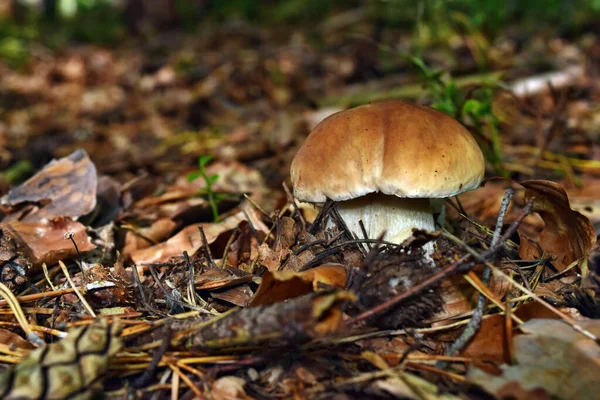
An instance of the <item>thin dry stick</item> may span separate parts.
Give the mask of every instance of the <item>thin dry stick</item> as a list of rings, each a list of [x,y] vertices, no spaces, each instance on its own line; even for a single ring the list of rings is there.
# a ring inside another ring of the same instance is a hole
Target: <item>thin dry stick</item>
[[[397,295],[383,303],[354,317],[346,321],[344,325],[349,326],[374,316],[417,294],[438,283],[444,279],[459,272],[467,272],[473,268],[481,259],[486,260],[502,249],[504,242],[514,234],[526,216],[531,212],[532,202],[529,202],[515,222],[507,229],[505,233],[497,243],[491,246],[477,257],[477,261],[466,262],[473,256],[471,254],[467,254],[447,268],[437,273],[426,280],[408,290]]]
[[[224,250],[222,258],[221,268],[225,268],[227,265],[227,256],[230,248],[239,230],[239,226],[236,226],[233,231],[229,238]]]
[[[187,251],[183,251],[183,256],[185,260],[189,270],[189,282],[188,289],[190,300],[189,298],[190,302],[193,306],[197,306],[196,299],[195,297],[196,293],[194,283],[194,268],[191,262],[188,254]]]
[[[203,252],[209,263],[214,269],[218,268],[213,259],[212,256],[205,234],[204,230],[202,226],[203,225],[198,225],[199,230],[201,235]],[[244,213],[247,219],[249,219],[248,215],[247,215],[244,210]]]
[[[59,264],[63,273],[67,279],[69,283],[74,290],[75,293],[82,303],[83,306],[90,316],[95,318],[96,315],[91,306],[88,304],[80,290],[77,288],[72,279],[65,264],[61,261],[59,261]]]
[[[17,300],[13,293],[9,290],[7,286],[0,282],[0,295],[5,298],[9,305],[17,321],[25,333],[27,338],[29,342],[37,346],[41,346],[45,344],[45,343],[33,330],[29,324],[26,317]]]
[[[56,297],[72,293],[75,291],[73,288],[66,288],[53,291],[41,293],[38,293],[16,297],[17,303],[23,303],[27,302],[40,300],[42,299]],[[4,306],[10,303],[6,300],[0,300],[0,307]]]
[[[173,363],[169,363],[168,365],[170,369],[172,369],[176,375],[178,375],[194,393],[198,398],[204,398],[204,396],[202,392],[192,381],[187,375],[183,373],[179,367],[178,367]]]
[[[138,289],[140,294],[140,298],[143,306],[148,310],[153,312],[156,314],[163,316],[167,316],[167,314],[161,311],[156,308],[151,304],[147,300],[141,283],[139,277],[137,268],[134,263],[132,266],[132,273],[134,284]],[[151,267],[148,268],[151,269]]]
[[[478,300],[473,316],[459,337],[447,350],[444,354],[451,356],[457,353],[467,345],[480,329],[484,313],[487,307],[487,297],[480,293]],[[514,192],[511,188],[507,188],[504,195],[499,212],[491,243],[492,247],[499,243],[501,230],[503,225],[504,218]],[[481,280],[483,284],[488,286],[491,273],[490,267],[484,266]],[[449,365],[445,362],[438,362],[437,367],[443,369]],[[495,254],[492,254],[490,263],[492,264],[495,258]]]
[[[485,256],[489,250],[479,255],[476,251],[465,245],[465,248],[471,255],[491,269],[493,274],[506,280],[524,293],[529,297],[533,299],[562,319],[567,323],[575,330],[600,345],[600,339],[595,335],[578,324],[575,320],[563,313],[531,291],[526,288],[525,286],[520,284],[489,262],[487,260]],[[507,236],[512,227],[512,224],[503,237],[503,238]],[[530,201],[526,207],[530,210],[532,202]],[[510,232],[511,236],[514,232]]]
[[[56,290],[56,288],[53,284],[50,277],[48,269],[46,263],[42,263],[42,268],[44,275],[45,278],[52,290]]]

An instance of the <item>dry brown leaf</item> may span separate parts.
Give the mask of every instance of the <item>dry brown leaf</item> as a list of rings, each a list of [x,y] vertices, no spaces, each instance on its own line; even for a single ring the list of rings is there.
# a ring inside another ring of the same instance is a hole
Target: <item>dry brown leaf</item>
[[[533,198],[533,211],[538,213],[545,222],[545,226],[539,236],[539,245],[545,251],[557,255],[557,260],[553,263],[559,270],[563,270],[574,261],[582,262],[586,260],[596,241],[596,236],[592,225],[589,219],[578,212],[571,209],[567,194],[561,186],[554,182],[541,180],[521,181],[522,186],[526,188],[526,199]],[[533,246],[528,245],[518,251],[522,259],[535,259],[541,256],[540,252]]]
[[[191,254],[197,250],[202,244],[202,238],[198,227],[202,225],[208,244],[216,240],[220,234],[231,230],[240,224],[245,218],[244,213],[240,212],[229,217],[218,223],[208,223],[194,224],[187,227],[165,242],[143,249],[135,251],[131,254],[132,260],[137,264],[153,263],[165,261],[172,257],[180,255],[185,251]]]
[[[242,284],[252,281],[253,275],[243,273],[237,269],[231,268],[209,268],[201,274],[195,276],[195,286],[197,290],[215,290]]]
[[[162,218],[152,223],[149,227],[138,228],[136,231],[128,230],[125,235],[125,244],[121,253],[125,256],[130,256],[134,251],[149,247],[168,238],[179,225],[170,218]]]
[[[15,333],[3,328],[0,328],[0,343],[9,346],[17,348],[26,349],[33,349],[36,347]]]
[[[255,295],[249,304],[252,306],[267,305],[283,301],[309,293],[318,291],[321,285],[343,289],[346,283],[347,273],[345,268],[339,264],[326,264],[302,272],[280,271],[268,271],[263,275],[261,283]]]
[[[247,307],[253,295],[253,293],[249,286],[250,285],[245,284],[216,291],[211,291],[211,296],[216,299],[224,301],[240,307]]]
[[[98,180],[95,166],[85,151],[80,149],[68,156],[51,162],[31,178],[21,185],[11,190],[2,200],[2,204],[13,207],[23,203],[37,203],[40,208],[19,219],[29,222],[35,222],[45,219],[66,216],[76,218],[92,211],[96,205],[96,193]]]
[[[435,315],[434,320],[440,320],[451,317],[473,310],[476,306],[479,293],[471,284],[464,279],[462,275],[456,275],[445,280],[440,284],[442,298],[444,302],[443,307],[443,311]],[[489,289],[497,298],[503,298],[511,284],[504,279],[492,276],[490,280]]]
[[[462,355],[468,357],[473,357],[474,359],[481,360],[491,361],[500,363],[509,361],[509,355],[506,348],[505,331],[505,315],[495,314],[483,320],[480,328],[475,336],[465,349],[463,350]]]
[[[594,399],[600,391],[600,381],[597,376],[600,369],[600,347],[592,340],[579,333],[562,321],[551,319],[533,319],[519,327],[525,333],[514,338],[514,354],[516,365],[503,365],[501,376],[490,375],[476,368],[471,368],[467,376],[470,381],[480,385],[496,396],[506,392],[509,386],[519,385],[523,391],[537,393],[537,389],[542,389],[555,397],[567,399]],[[596,335],[600,334],[600,321],[578,321],[582,326]]]
[[[20,249],[30,256],[31,262],[36,266],[46,263],[48,265],[52,265],[61,260],[69,258],[73,258],[77,256],[77,252],[71,240],[68,239],[68,234],[72,236],[80,252],[86,252],[95,248],[86,233],[86,229],[82,224],[67,217],[60,217],[50,220],[45,220],[38,222],[22,222],[16,221],[2,224],[5,233],[10,235],[14,238]]]
[[[248,216],[253,227],[259,232],[267,232],[268,229],[258,216],[258,211],[251,207],[248,203],[245,202],[239,207],[246,212],[240,211],[227,217],[218,223],[205,223],[195,224],[188,226],[169,239],[165,242],[143,249],[133,252],[131,255],[132,260],[138,264],[167,261],[170,257],[181,255],[185,251],[191,254],[197,250],[202,244],[202,239],[198,227],[202,226],[209,245],[214,242],[222,234],[230,231],[246,220],[246,215]]]

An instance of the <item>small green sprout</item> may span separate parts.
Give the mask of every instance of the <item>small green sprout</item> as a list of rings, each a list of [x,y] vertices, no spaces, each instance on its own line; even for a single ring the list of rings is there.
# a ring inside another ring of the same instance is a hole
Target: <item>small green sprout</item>
[[[208,175],[205,166],[215,158],[211,155],[201,155],[198,160],[198,169],[188,174],[187,177],[188,182],[191,182],[200,177],[204,179],[206,186],[203,191],[207,198],[212,210],[213,218],[214,222],[219,222],[218,204],[223,200],[223,196],[213,191],[212,186],[218,179],[220,175],[216,174]]]

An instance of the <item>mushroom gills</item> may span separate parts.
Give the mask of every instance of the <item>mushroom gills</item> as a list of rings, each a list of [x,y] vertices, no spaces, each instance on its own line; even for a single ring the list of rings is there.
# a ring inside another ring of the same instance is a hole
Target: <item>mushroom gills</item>
[[[364,237],[359,223],[362,219],[368,238],[375,239],[385,230],[384,240],[395,243],[401,243],[412,235],[413,228],[429,231],[435,230],[435,225],[429,198],[401,198],[396,196],[379,193],[373,193],[358,198],[336,203],[338,210],[349,230],[356,234],[359,239]],[[428,253],[433,249],[426,249]]]

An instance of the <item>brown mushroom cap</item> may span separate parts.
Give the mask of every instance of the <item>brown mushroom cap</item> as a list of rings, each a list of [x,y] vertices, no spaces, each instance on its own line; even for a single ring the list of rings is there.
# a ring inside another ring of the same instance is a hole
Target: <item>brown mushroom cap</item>
[[[300,200],[310,202],[324,202],[327,198],[338,201],[348,200],[376,192],[408,198],[443,198],[477,188],[483,179],[485,164],[481,150],[468,130],[454,119],[429,107],[415,105],[400,101],[386,101],[361,106],[331,115],[316,126],[294,158],[291,167],[291,177],[295,196]]]

